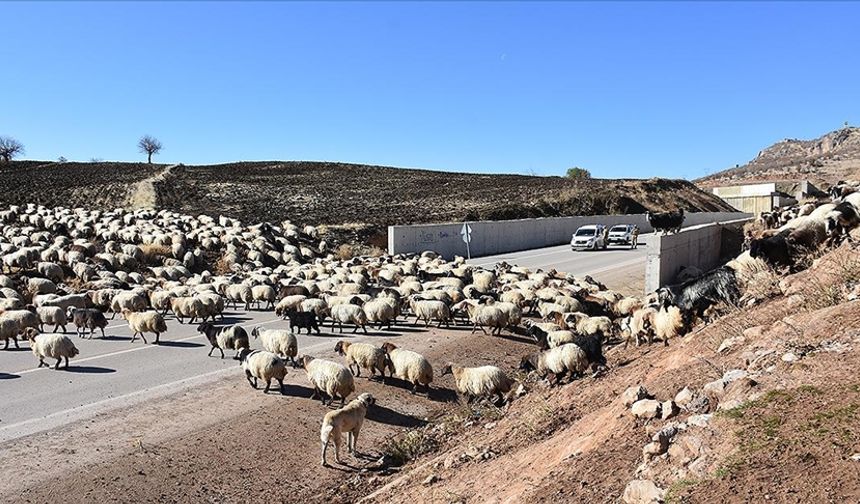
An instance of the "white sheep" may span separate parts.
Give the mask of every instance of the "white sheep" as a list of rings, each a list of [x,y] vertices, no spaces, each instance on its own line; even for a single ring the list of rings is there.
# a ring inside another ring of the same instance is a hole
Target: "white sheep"
[[[675,338],[682,335],[686,327],[686,323],[680,309],[674,305],[667,308],[661,308],[654,317],[654,332],[655,336],[663,341],[664,345],[668,346],[669,339]]]
[[[244,308],[247,312],[250,308],[250,304],[253,300],[252,288],[244,284],[229,284],[225,290],[225,298],[232,303],[235,310],[238,302],[244,302]]]
[[[203,312],[204,314],[203,321],[210,317],[213,322],[218,317],[223,318],[223,313],[225,306],[224,298],[218,294],[213,292],[203,292],[197,295],[198,299],[203,303]]]
[[[320,436],[321,440],[321,466],[327,466],[326,455],[327,448],[330,440],[334,439],[336,461],[340,463],[340,450],[342,441],[341,434],[345,432],[347,436],[347,451],[356,455],[356,445],[358,437],[369,407],[375,404],[375,400],[370,393],[362,393],[343,408],[329,412],[325,415],[322,423]]]
[[[439,300],[429,300],[413,298],[410,302],[410,307],[416,318],[414,325],[417,325],[418,320],[425,320],[425,326],[429,326],[431,320],[439,322],[438,326],[441,327],[444,323],[446,327],[450,327],[451,313],[447,304]]]
[[[40,325],[40,320],[35,310],[22,309],[20,310],[9,310],[1,313],[0,318],[11,319],[17,323],[19,328],[19,332],[23,331],[28,328],[38,329]]]
[[[259,302],[264,302],[265,304],[263,310],[276,307],[274,303],[276,295],[274,288],[269,285],[257,285],[252,288],[252,296],[255,304],[259,309]]]
[[[145,333],[155,333],[154,345],[159,343],[160,334],[168,331],[164,317],[156,311],[134,312],[124,308],[121,312],[122,316],[128,322],[129,328],[134,332],[131,341],[133,343],[139,333],[145,344],[146,342]]]
[[[304,311],[313,311],[311,310],[304,310],[303,305],[304,301],[308,299],[305,295],[296,294],[283,297],[277,304],[274,309],[277,316],[281,316],[283,319],[287,319],[287,312],[291,310]],[[324,302],[322,300],[316,300]]]
[[[115,295],[111,301],[112,321],[117,313],[122,313],[124,309],[133,312],[140,312],[146,310],[147,306],[147,301],[146,297],[136,291],[121,291]]]
[[[19,346],[17,337],[21,330],[20,326],[17,320],[0,315],[0,340],[5,341],[4,350],[8,350],[10,340],[14,341],[15,348],[20,348]]]
[[[392,322],[396,319],[395,300],[391,298],[384,297],[370,300],[361,307],[365,313],[368,324],[378,324],[380,330],[385,324],[390,330]]]
[[[565,374],[569,374],[569,381],[572,381],[575,377],[580,376],[588,369],[590,363],[586,354],[576,343],[567,343],[545,351],[530,354],[522,358],[520,368],[525,371],[536,370],[542,377],[552,373],[554,380],[550,380],[550,385],[557,384]]]
[[[170,307],[180,324],[184,323],[183,318],[190,317],[189,323],[193,323],[198,317],[202,319],[207,318],[209,312],[206,309],[202,300],[196,297],[175,297],[170,299]]]
[[[44,332],[44,324],[55,325],[53,332],[56,333],[60,326],[65,334],[68,321],[65,311],[61,307],[44,306],[36,307],[36,312],[39,318],[39,328],[40,332]]]
[[[497,402],[504,402],[507,393],[511,390],[514,382],[499,368],[494,366],[464,367],[448,364],[442,370],[442,376],[449,374],[453,375],[457,390],[470,403],[477,398],[483,398],[492,399],[493,395],[497,397]]]
[[[284,358],[289,358],[295,368],[297,365],[296,358],[298,354],[298,344],[296,336],[287,330],[263,329],[256,325],[252,330],[252,335],[256,338],[260,339],[262,347],[269,352],[276,354]]]
[[[433,380],[433,370],[429,361],[420,354],[409,350],[401,349],[390,343],[385,342],[382,346],[383,350],[388,354],[388,366],[392,375],[413,384],[412,394],[416,393],[419,384],[424,386],[428,397],[430,393],[430,384]]]
[[[638,347],[642,341],[652,342],[654,333],[654,323],[657,312],[656,308],[652,306],[648,306],[634,311],[631,318],[628,339],[624,341],[627,348],[630,339],[634,339]]]
[[[597,334],[602,335],[604,340],[612,337],[614,333],[612,321],[606,316],[591,317],[583,313],[567,313],[565,315],[568,326],[573,326],[578,334],[585,336]]]
[[[284,384],[283,381],[287,374],[286,366],[284,360],[274,353],[268,351],[243,349],[240,354],[240,364],[244,371],[248,381],[254,389],[258,389],[258,380],[265,380],[266,386],[263,393],[268,393],[273,378],[278,382],[281,394],[285,394]]]
[[[613,311],[616,317],[624,317],[632,315],[636,310],[642,307],[643,303],[639,298],[633,297],[624,297],[614,303],[613,307]]]
[[[386,361],[386,353],[383,349],[367,343],[352,343],[341,340],[336,343],[335,347],[335,351],[346,358],[347,366],[350,371],[356,376],[360,377],[361,367],[369,369],[372,378],[379,371],[384,384]],[[355,365],[355,371],[352,370]]]
[[[333,322],[337,324],[341,333],[343,332],[343,323],[355,325],[353,333],[357,331],[359,327],[367,334],[366,326],[367,318],[361,306],[350,304],[340,304],[330,307],[330,312]]]
[[[336,397],[341,397],[341,405],[345,405],[345,399],[355,391],[353,375],[348,368],[338,363],[305,355],[299,359],[308,377],[314,388],[314,392],[311,398],[319,397],[324,404],[331,405]],[[327,404],[325,399],[326,395],[329,399]]]
[[[53,358],[57,360],[54,366],[55,370],[59,369],[59,365],[64,358],[65,362],[65,368],[68,369],[69,363],[69,359],[78,355],[79,351],[71,340],[67,336],[59,334],[39,334],[33,329],[27,330],[27,336],[30,341],[30,346],[33,353],[39,360],[39,367],[48,366],[44,361],[45,358]]]

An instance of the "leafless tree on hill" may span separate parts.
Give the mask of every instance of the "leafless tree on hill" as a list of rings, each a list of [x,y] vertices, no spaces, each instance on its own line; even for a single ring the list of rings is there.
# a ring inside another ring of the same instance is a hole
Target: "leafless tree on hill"
[[[148,158],[147,162],[151,164],[152,162],[151,158],[153,154],[157,154],[162,150],[162,145],[160,141],[154,137],[149,135],[145,135],[139,140],[138,145],[140,152],[147,154]]]
[[[8,163],[14,158],[24,153],[24,146],[14,138],[6,136],[0,136],[0,158],[4,163]]]

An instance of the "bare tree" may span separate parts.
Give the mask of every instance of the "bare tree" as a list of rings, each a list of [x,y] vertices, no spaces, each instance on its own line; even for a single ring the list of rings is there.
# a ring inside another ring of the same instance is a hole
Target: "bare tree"
[[[6,136],[0,136],[0,158],[4,163],[8,163],[15,157],[24,153],[24,146],[14,138]]]
[[[151,159],[153,154],[157,154],[162,150],[162,145],[160,141],[154,137],[148,135],[144,135],[138,142],[139,151],[148,155],[148,159],[147,162],[151,164],[152,163]]]

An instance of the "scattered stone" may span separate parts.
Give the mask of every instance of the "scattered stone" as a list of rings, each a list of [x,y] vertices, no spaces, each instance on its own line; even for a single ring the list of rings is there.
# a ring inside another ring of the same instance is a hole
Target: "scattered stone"
[[[520,397],[526,394],[527,390],[523,384],[521,382],[517,388],[515,392],[515,397]]]
[[[424,485],[431,485],[436,482],[438,481],[438,477],[434,474],[432,474],[426,478],[423,482]]]
[[[707,412],[710,407],[710,400],[705,395],[697,397],[687,405],[686,409],[691,412]]]
[[[653,481],[647,480],[633,480],[627,484],[622,497],[623,502],[627,504],[651,504],[664,502],[665,490],[659,488]]]
[[[666,453],[667,445],[666,449],[658,442],[650,442],[643,447],[643,458],[647,461],[664,453]]]
[[[625,407],[629,407],[638,401],[645,399],[649,399],[652,397],[644,387],[640,385],[628,388],[622,395],[622,401]]]
[[[661,419],[666,420],[671,418],[678,414],[680,410],[673,400],[669,400],[661,404]]]
[[[850,458],[851,460],[856,461],[860,461],[860,453],[854,453]]]
[[[694,457],[698,457],[702,452],[703,447],[703,443],[701,439],[697,436],[693,435],[686,435],[679,439],[683,444],[686,448]]]
[[[739,407],[744,404],[744,401],[737,399],[730,399],[732,400],[721,401],[716,409],[725,411],[726,410],[730,410]]]
[[[484,425],[485,429],[489,430],[494,428],[497,424],[497,422],[490,422]]]
[[[782,361],[787,363],[791,363],[795,362],[800,359],[799,358],[795,353],[791,352],[786,352],[781,358]]]
[[[750,339],[757,339],[761,337],[765,332],[766,328],[765,326],[755,326],[745,329],[743,332],[743,337]]]
[[[722,353],[726,352],[739,345],[745,343],[746,338],[742,336],[735,336],[723,340],[719,347],[717,351],[718,353]]]
[[[677,393],[674,399],[676,404],[682,407],[688,404],[692,401],[694,396],[692,391],[689,387],[685,387]]]
[[[798,294],[794,294],[787,298],[787,308],[794,310],[803,307],[806,303],[805,299],[802,295]]]
[[[731,383],[747,376],[748,372],[744,370],[738,369],[728,371],[724,374],[722,379],[727,385]]]
[[[703,393],[710,396],[714,397],[718,399],[722,397],[725,392],[726,383],[723,379],[719,379],[708,383],[703,386]]]
[[[661,402],[651,399],[642,399],[632,404],[631,410],[633,415],[640,418],[646,418],[648,419],[657,417],[660,413],[661,406]]]
[[[713,414],[701,414],[689,417],[686,422],[689,426],[704,427],[708,426],[712,418]]]
[[[675,461],[684,464],[690,459],[690,455],[686,449],[684,445],[677,443],[672,443],[667,452],[668,456]]]

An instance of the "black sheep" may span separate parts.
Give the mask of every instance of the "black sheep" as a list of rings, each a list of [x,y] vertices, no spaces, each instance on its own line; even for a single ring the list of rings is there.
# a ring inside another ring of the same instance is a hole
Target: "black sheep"
[[[290,326],[291,334],[297,327],[301,332],[301,329],[307,329],[307,333],[311,335],[311,329],[315,330],[318,335],[321,334],[318,324],[316,314],[313,312],[300,312],[294,309],[292,309],[286,312],[290,322]]]
[[[108,326],[108,321],[104,315],[100,310],[91,308],[89,309],[76,309],[72,308],[71,313],[73,322],[76,327],[76,331],[79,337],[83,337],[86,332],[86,328],[90,330],[89,335],[91,339],[96,328],[100,329],[103,338],[105,337],[104,328]]]

